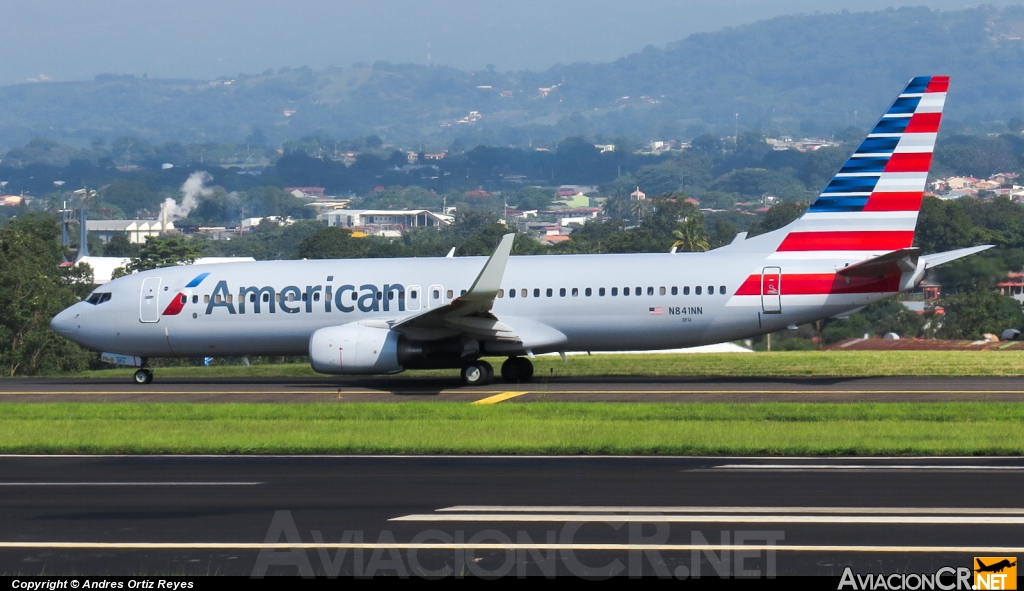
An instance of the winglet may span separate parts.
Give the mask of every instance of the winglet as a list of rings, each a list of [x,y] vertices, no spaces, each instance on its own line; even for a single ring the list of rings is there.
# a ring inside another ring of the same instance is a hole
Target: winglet
[[[470,301],[493,300],[496,296],[501,284],[507,262],[509,258],[515,237],[515,233],[510,233],[503,236],[499,244],[466,294],[458,299],[462,301]]]

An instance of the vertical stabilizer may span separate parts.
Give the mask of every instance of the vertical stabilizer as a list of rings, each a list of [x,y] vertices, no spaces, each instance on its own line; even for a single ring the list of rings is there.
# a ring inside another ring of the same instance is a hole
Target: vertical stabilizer
[[[845,253],[892,251],[910,247],[913,243],[915,227],[930,166],[949,81],[949,76],[923,76],[913,78],[873,128],[857,149],[801,218],[781,231],[788,232],[777,248],[778,252],[832,251]]]

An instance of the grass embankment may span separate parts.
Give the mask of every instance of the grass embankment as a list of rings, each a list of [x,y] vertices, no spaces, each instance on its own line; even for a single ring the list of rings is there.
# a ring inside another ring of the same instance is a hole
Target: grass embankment
[[[1024,375],[1024,351],[802,351],[748,354],[738,353],[716,354],[572,355],[566,363],[556,356],[539,357],[534,361],[537,377],[630,376],[731,377],[782,377],[805,376],[836,377],[907,376],[993,376]],[[159,377],[233,378],[244,377],[320,377],[305,363],[276,365],[191,367],[163,367],[156,369]],[[82,372],[74,375],[78,377],[113,378],[128,378],[133,370],[116,369]],[[441,371],[411,371],[403,373],[402,377],[453,377],[458,374],[455,370]],[[500,368],[501,357],[489,361]]]
[[[936,403],[925,405],[894,403],[813,404],[796,403],[734,404],[713,403],[665,404],[534,403],[479,406],[440,402],[398,404],[368,403],[324,404],[207,404],[95,403],[5,404],[0,419],[0,453],[434,453],[569,454],[802,454],[810,455],[935,454],[1024,454],[1024,405],[1009,403]]]

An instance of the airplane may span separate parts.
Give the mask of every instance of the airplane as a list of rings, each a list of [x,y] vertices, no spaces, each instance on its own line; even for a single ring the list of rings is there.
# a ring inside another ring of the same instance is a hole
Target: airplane
[[[985,250],[988,245],[923,256],[913,245],[914,233],[948,86],[948,76],[914,77],[806,212],[786,227],[753,237],[740,233],[726,246],[702,253],[510,256],[514,234],[505,234],[491,256],[385,259],[272,261],[167,267],[112,280],[52,319],[54,331],[118,364],[138,367],[133,379],[141,385],[152,382],[151,358],[271,355],[308,355],[314,371],[327,374],[392,374],[408,369],[460,369],[462,382],[467,386],[490,383],[495,370],[483,357],[504,356],[500,376],[510,383],[530,380],[534,354],[575,351],[657,350],[733,341],[847,313],[917,287],[931,267]]]
[[[1008,568],[1016,566],[1017,562],[1006,559],[1001,560],[991,565],[985,565],[980,559],[976,559],[978,566],[975,572],[991,572],[996,573]]]

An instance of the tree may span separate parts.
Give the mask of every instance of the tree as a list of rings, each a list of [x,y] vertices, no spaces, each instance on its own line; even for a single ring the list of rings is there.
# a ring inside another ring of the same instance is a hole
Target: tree
[[[368,241],[364,238],[353,238],[351,230],[335,227],[326,227],[311,235],[301,242],[298,249],[298,253],[301,258],[316,259],[331,259],[362,258],[368,255],[369,249]]]
[[[754,236],[772,231],[783,227],[799,218],[808,207],[804,204],[793,202],[782,202],[774,205],[766,212],[764,219],[754,223],[749,232],[750,236]]]
[[[191,264],[203,254],[197,243],[181,236],[167,238],[150,236],[141,248],[137,257],[133,257],[126,267],[116,270],[113,274],[115,278],[133,273],[159,268],[174,266],[182,264]]]
[[[690,216],[681,224],[681,228],[673,231],[673,235],[678,239],[671,246],[685,252],[706,252],[709,248],[709,242],[706,227],[702,216]]]
[[[1019,302],[990,289],[978,288],[949,296],[943,299],[944,314],[941,327],[937,332],[937,337],[949,339],[977,339],[987,332],[998,335],[1006,328],[1021,328],[1024,323],[1024,313]]]
[[[92,272],[87,266],[59,267],[62,253],[58,243],[59,225],[55,218],[28,215],[21,217],[0,230],[0,311],[0,368],[8,376],[79,370],[88,366],[90,353],[51,331],[49,321],[59,312],[77,301],[92,288]]]

